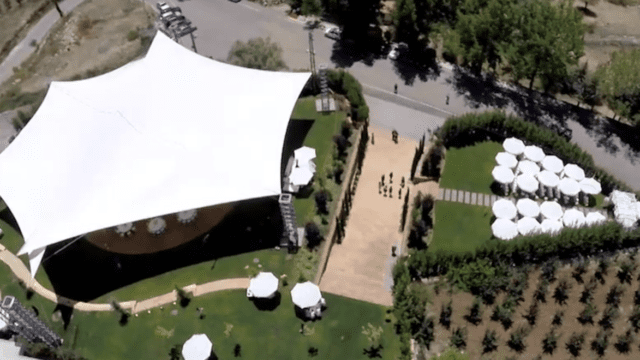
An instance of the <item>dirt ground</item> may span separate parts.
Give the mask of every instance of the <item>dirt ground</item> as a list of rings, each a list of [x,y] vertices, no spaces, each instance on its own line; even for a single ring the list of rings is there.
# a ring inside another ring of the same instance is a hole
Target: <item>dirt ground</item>
[[[507,332],[501,324],[490,319],[496,304],[500,303],[505,296],[501,293],[493,306],[484,306],[482,322],[475,327],[463,318],[474,298],[471,294],[459,292],[453,294],[448,290],[441,290],[434,298],[434,302],[429,306],[429,310],[436,319],[436,338],[428,354],[436,354],[447,348],[452,331],[457,327],[466,326],[468,333],[466,351],[472,359],[493,359],[497,360],[508,359],[537,359],[554,360],[577,359],[596,359],[619,360],[640,358],[640,350],[637,335],[629,353],[621,354],[614,346],[618,336],[630,328],[628,318],[633,307],[633,297],[640,284],[637,279],[640,271],[636,268],[631,283],[624,285],[624,291],[619,310],[620,315],[615,323],[609,339],[609,344],[603,357],[599,357],[591,348],[591,343],[601,327],[598,323],[606,306],[606,295],[613,285],[618,283],[616,266],[612,264],[603,283],[598,282],[593,302],[598,312],[594,318],[594,324],[583,325],[576,319],[585,306],[578,301],[585,284],[579,283],[571,276],[572,270],[569,266],[559,269],[556,274],[557,279],[567,278],[572,287],[566,305],[558,305],[552,297],[553,292],[557,286],[558,279],[549,286],[546,303],[541,303],[540,310],[536,323],[525,340],[526,348],[518,354],[506,345],[512,331],[522,325],[527,324],[527,320],[522,317],[529,308],[540,277],[540,270],[532,271],[529,276],[528,287],[524,294],[524,301],[515,309],[512,325]],[[561,335],[555,352],[551,355],[543,353],[542,340],[552,327],[551,321],[557,309],[564,311],[563,322],[556,332]],[[585,331],[586,335],[579,357],[573,357],[566,348],[565,344],[572,333]],[[482,356],[482,340],[487,328],[496,330],[499,339],[497,351]],[[449,331],[440,325],[438,320],[442,304],[447,302],[453,300],[452,324]],[[586,282],[591,278],[598,264],[593,261],[583,278]]]
[[[136,0],[86,0],[53,27],[45,42],[22,66],[22,71],[4,84],[18,84],[23,92],[33,92],[46,88],[52,80],[68,80],[75,76],[84,74],[90,70],[122,66],[141,54],[141,40],[128,41],[127,36],[130,30],[143,30],[152,27],[156,13],[150,5]]]
[[[49,0],[6,0],[0,2],[0,39],[0,62],[4,60],[14,46],[25,37],[32,25],[33,25],[46,14],[49,9],[53,8]]]
[[[326,269],[320,284],[321,290],[348,297],[388,306],[392,305],[391,287],[392,283],[391,272],[394,259],[391,255],[391,249],[394,245],[400,248],[402,235],[399,231],[403,200],[407,190],[411,164],[417,142],[407,139],[400,138],[398,144],[392,142],[390,132],[377,128],[370,127],[370,131],[374,139],[374,145],[369,145],[357,188],[342,244],[335,244],[331,251]],[[393,191],[391,198],[379,193],[378,184],[385,173],[385,184],[390,185]],[[403,176],[405,177],[405,186],[402,190],[402,197],[398,198],[398,192],[401,188],[400,183]],[[393,183],[389,184],[389,172],[393,172]]]

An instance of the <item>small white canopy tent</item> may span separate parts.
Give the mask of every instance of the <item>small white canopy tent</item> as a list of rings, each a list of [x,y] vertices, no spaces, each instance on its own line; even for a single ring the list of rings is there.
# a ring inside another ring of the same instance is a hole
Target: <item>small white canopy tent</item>
[[[559,174],[564,168],[564,164],[561,159],[560,159],[556,156],[552,155],[550,156],[545,156],[545,157],[542,161],[542,166],[544,170],[547,170],[552,172],[556,174]]]
[[[569,209],[567,210],[566,210],[563,216],[563,222],[565,226],[570,227],[580,227],[584,225],[585,223],[585,218],[584,214],[580,211],[576,209]]]
[[[594,179],[592,178],[585,178],[579,182],[580,188],[581,191],[587,194],[594,195],[596,195],[600,193],[602,189],[600,183]]]
[[[525,158],[536,163],[542,162],[541,161],[545,158],[545,154],[541,148],[537,146],[526,146],[524,150],[524,154]]]
[[[606,216],[605,216],[598,212],[590,212],[590,213],[586,215],[585,220],[587,225],[601,224],[607,220]]]
[[[497,217],[495,218],[511,219],[515,218],[517,214],[517,209],[513,202],[509,200],[505,199],[499,199],[495,201],[492,207],[493,214]]]
[[[561,206],[557,202],[553,201],[544,201],[540,206],[540,210],[545,219],[554,220],[561,220],[564,212]]]
[[[305,166],[306,167],[294,167],[289,177],[290,182],[294,186],[302,186],[306,185],[310,182],[313,177],[314,173],[312,171],[309,167]]]
[[[510,240],[518,236],[518,228],[516,224],[512,221],[508,219],[503,219],[499,218],[491,225],[493,235],[497,238],[503,240]]]
[[[561,231],[564,227],[561,221],[557,220],[545,219],[541,224],[541,231],[544,233],[550,234],[554,234]]]
[[[514,174],[512,170],[505,166],[501,166],[499,165],[494,167],[492,171],[492,173],[493,179],[502,184],[509,184],[513,182],[514,178]]]
[[[535,193],[539,186],[539,182],[535,179],[533,175],[527,173],[523,174],[517,176],[516,183],[518,188],[527,193]]]
[[[0,194],[15,216],[26,242],[18,254],[31,253],[48,245],[94,231],[125,223],[207,206],[281,194],[280,166],[284,139],[292,109],[310,74],[263,71],[239,67],[215,61],[192,52],[158,32],[146,56],[112,72],[86,80],[66,82],[52,82],[43,103],[26,127],[0,156]]]
[[[556,174],[552,172],[547,170],[542,171],[536,175],[536,177],[540,182],[543,186],[554,188],[558,186],[560,181],[560,179]]]
[[[516,138],[507,138],[503,143],[503,147],[505,151],[513,155],[519,155],[523,153],[525,148],[525,147],[524,143],[520,140]]]
[[[297,162],[298,167],[299,166],[306,166],[311,161],[316,158],[316,149],[305,146],[301,147],[301,148],[294,150],[294,158]]]
[[[534,201],[530,199],[526,198],[522,198],[517,201],[516,206],[518,210],[518,213],[524,217],[528,217],[535,218],[540,215],[540,208],[538,204]]]
[[[274,295],[278,289],[279,281],[277,277],[273,273],[269,272],[260,272],[257,276],[251,279],[247,291],[247,297],[264,298],[268,298]]]
[[[614,190],[611,194],[610,198],[612,203],[614,204],[614,213],[616,221],[621,224],[626,228],[632,228],[640,217],[640,207],[635,195],[636,194]]]
[[[528,174],[535,175],[540,172],[540,168],[536,163],[529,160],[523,160],[518,163],[518,164],[516,168],[516,173],[523,174]]]
[[[570,178],[574,180],[579,182],[585,178],[585,175],[584,170],[577,165],[575,164],[566,164],[561,174],[561,176]]]
[[[579,184],[573,179],[569,178],[564,178],[560,180],[558,187],[559,191],[563,194],[569,196],[575,196],[579,194],[580,188]]]
[[[305,282],[296,284],[291,291],[292,302],[297,306],[302,309],[308,308],[316,305],[321,302],[322,297],[321,295],[320,288],[315,284],[309,281]]]
[[[541,227],[539,222],[533,218],[529,217],[523,217],[522,219],[518,220],[517,225],[518,232],[523,235],[527,235],[536,233],[541,231]]]
[[[185,360],[207,360],[211,355],[212,350],[213,346],[207,335],[203,334],[197,334],[190,337],[183,345],[182,350],[182,354]]]
[[[517,165],[518,161],[515,156],[509,153],[505,152],[501,152],[496,155],[495,159],[497,164],[503,166],[505,166],[512,169]]]

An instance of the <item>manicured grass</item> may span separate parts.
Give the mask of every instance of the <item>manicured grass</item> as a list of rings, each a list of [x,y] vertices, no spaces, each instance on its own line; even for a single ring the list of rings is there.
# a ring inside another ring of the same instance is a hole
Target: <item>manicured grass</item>
[[[460,203],[446,202],[438,201],[435,206],[435,219],[433,239],[429,247],[429,251],[445,250],[443,251],[462,252],[473,250],[490,238],[491,234],[490,224],[492,216],[491,208]]]
[[[293,262],[284,250],[263,250],[239,254],[178,269],[150,278],[148,278],[104,295],[91,302],[98,303],[105,303],[115,298],[119,301],[142,300],[174,291],[176,285],[182,287],[193,284],[199,284],[222,279],[244,277],[249,276],[249,270],[244,268],[248,266],[255,270],[272,272],[278,277],[283,274],[290,275],[291,268]],[[254,263],[255,258],[259,259],[259,263]],[[259,269],[258,265],[263,265]]]
[[[491,194],[492,192],[490,187],[493,182],[493,178],[491,172],[496,165],[495,158],[496,154],[503,151],[501,144],[496,142],[484,142],[475,145],[461,148],[451,148],[447,149],[445,163],[440,182],[440,187],[482,193]]]

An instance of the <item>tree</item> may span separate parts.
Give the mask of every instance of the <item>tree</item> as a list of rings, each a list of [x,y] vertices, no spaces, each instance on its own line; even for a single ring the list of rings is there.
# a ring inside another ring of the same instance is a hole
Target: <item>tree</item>
[[[416,21],[417,19],[416,8],[414,0],[397,0],[396,3],[393,15],[393,20],[396,32],[396,41],[404,41],[410,44],[414,44],[417,40],[418,32]]]
[[[613,111],[620,116],[627,118],[640,125],[640,49],[625,51],[617,51],[612,54],[610,62],[605,66],[601,67],[596,71],[595,76],[598,80],[598,88]]]
[[[182,345],[178,344],[175,344],[170,350],[169,357],[170,355],[170,360],[184,360],[184,359],[181,352]]]
[[[466,316],[465,314],[465,319],[469,322],[474,325],[478,325],[482,320],[482,314],[483,310],[481,301],[480,299],[476,297],[471,305],[468,310],[468,314]]]
[[[521,352],[527,347],[524,341],[529,332],[528,328],[524,326],[521,326],[511,333],[508,343],[507,343],[510,348],[517,352]]]
[[[597,312],[597,310],[593,304],[589,303],[588,303],[583,310],[579,315],[578,319],[580,323],[584,324],[583,325],[588,323],[593,324],[593,319]]]
[[[605,310],[601,319],[599,322],[599,324],[602,328],[606,330],[610,330],[612,329],[615,322],[619,315],[619,311],[617,306],[615,305],[609,305]]]
[[[483,354],[489,353],[494,351],[497,349],[498,339],[497,335],[495,330],[489,329],[487,329],[484,336],[482,343],[483,349]]]
[[[552,320],[552,325],[558,326],[562,325],[564,313],[565,312],[561,310],[557,310]]]
[[[323,189],[321,190],[316,192],[314,196],[316,207],[318,214],[329,214],[328,209],[329,195],[327,190]]]
[[[629,317],[629,321],[631,324],[631,326],[637,333],[640,329],[640,308],[637,304],[633,309],[632,312]]]
[[[322,239],[322,235],[318,226],[315,222],[308,222],[305,226],[305,233],[307,241],[307,246],[309,249],[313,249],[321,243]]]
[[[282,57],[282,48],[276,43],[272,42],[268,36],[267,38],[254,38],[249,40],[245,43],[241,41],[237,41],[233,44],[228,56],[227,61],[231,64],[251,68],[263,70],[270,70],[275,71],[288,69]]]
[[[452,310],[452,301],[451,299],[448,303],[444,304],[442,304],[440,315],[440,319],[439,320],[440,324],[448,330],[450,326],[451,322]]]
[[[512,68],[514,79],[519,80],[525,78],[530,79],[529,88],[532,89],[535,78],[540,78],[545,89],[566,77],[568,66],[576,65],[579,58],[584,54],[584,43],[582,38],[584,31],[581,15],[572,6],[572,1],[564,0],[557,6],[549,0],[542,1],[529,1],[521,2],[513,7],[515,19],[514,28],[510,35],[510,41],[501,43],[501,53]]]
[[[548,291],[549,282],[547,280],[543,279],[539,282],[538,286],[535,291],[533,296],[535,301],[546,302],[546,295]]]
[[[574,332],[569,338],[566,344],[565,343],[566,348],[572,355],[577,357],[580,353],[585,340],[585,332],[579,333]]]
[[[618,351],[619,352],[625,354],[629,352],[632,344],[634,340],[634,335],[631,329],[629,329],[623,334],[618,335],[616,343],[614,345]]]
[[[627,260],[628,261],[623,261],[620,265],[618,271],[617,276],[621,284],[622,283],[626,283],[630,284],[631,280],[632,280],[633,274],[636,269],[637,266],[636,266],[635,262]]]
[[[528,312],[523,316],[528,322],[531,326],[535,325],[539,312],[538,302],[533,302],[530,306]]]
[[[557,347],[557,343],[560,337],[555,331],[556,330],[552,328],[545,336],[542,341],[543,351],[548,354],[553,354],[553,353]]]
[[[608,293],[607,292],[606,302],[608,305],[612,305],[617,307],[620,304],[621,298],[624,292],[624,287],[620,284],[614,284],[616,285],[612,286]]]
[[[565,304],[567,299],[568,299],[568,291],[569,291],[571,287],[569,283],[566,279],[562,279],[558,284],[558,285],[555,290],[553,296],[557,303],[563,305]]]
[[[301,10],[301,14],[304,15],[309,15],[320,16],[322,13],[322,5],[319,0],[302,0],[300,8]]]
[[[467,332],[466,327],[460,328],[459,327],[454,330],[450,339],[451,344],[458,349],[464,349],[466,346],[467,336]]]
[[[608,346],[609,342],[609,335],[606,331],[602,330],[600,330],[597,334],[595,339],[591,342],[591,349],[595,352],[600,356],[603,356]]]
[[[434,341],[435,337],[435,330],[434,332],[435,325],[435,321],[433,317],[426,317],[424,323],[416,335],[415,333],[415,339],[420,345],[424,346],[428,349],[430,348],[430,344]]]

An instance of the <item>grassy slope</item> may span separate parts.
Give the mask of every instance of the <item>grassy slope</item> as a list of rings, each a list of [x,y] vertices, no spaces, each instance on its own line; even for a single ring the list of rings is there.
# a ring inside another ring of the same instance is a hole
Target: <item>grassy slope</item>
[[[490,207],[484,207],[459,203],[445,202],[436,202],[435,209],[435,219],[433,240],[429,248],[432,251],[443,250],[457,252],[464,252],[474,249],[490,238],[491,234],[490,222],[492,215]]]
[[[490,187],[493,181],[491,173],[496,164],[495,157],[497,153],[503,151],[501,144],[494,142],[484,142],[479,144],[462,148],[451,148],[447,150],[445,164],[440,183],[440,188],[445,188],[490,194],[492,193]]]

